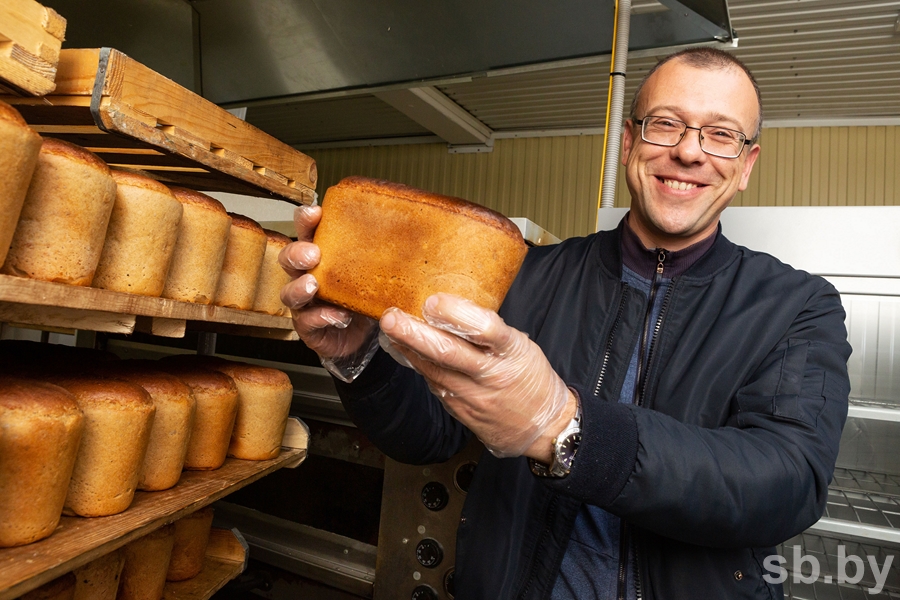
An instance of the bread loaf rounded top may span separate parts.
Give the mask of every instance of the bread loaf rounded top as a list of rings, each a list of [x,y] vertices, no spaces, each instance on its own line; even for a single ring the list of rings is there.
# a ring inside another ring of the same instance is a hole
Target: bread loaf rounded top
[[[218,371],[200,366],[182,365],[165,360],[159,367],[178,378],[194,390],[206,393],[238,393],[233,379],[227,375]]]
[[[85,377],[68,377],[52,378],[53,383],[65,388],[75,396],[80,406],[103,407],[114,409],[123,409],[145,411],[155,411],[155,406],[150,395],[143,387],[127,381],[97,377],[83,376]]]
[[[225,208],[221,202],[205,194],[186,188],[174,186],[170,186],[169,189],[174,196],[183,204],[189,204],[224,214],[228,214]]]
[[[41,154],[51,154],[68,158],[111,175],[111,171],[108,165],[102,159],[92,152],[80,146],[54,138],[44,138],[41,150]]]
[[[359,176],[350,176],[342,179],[336,186],[354,187],[362,191],[392,196],[403,199],[428,204],[452,213],[462,214],[466,216],[521,240],[522,236],[518,228],[510,220],[500,213],[480,205],[458,198],[420,190],[403,184]]]
[[[123,367],[111,369],[110,376],[139,385],[153,397],[166,397],[174,399],[182,398],[189,399],[191,392],[190,387],[178,377],[160,370],[153,370],[141,367],[133,369],[128,368],[127,361],[122,361]]]
[[[129,171],[113,168],[111,173],[118,186],[129,186],[141,188],[169,196],[174,196],[167,186],[153,179],[147,175],[133,171]]]
[[[80,410],[74,396],[64,388],[42,381],[9,376],[0,376],[0,409],[16,411],[27,411],[31,414],[52,417],[80,414]]]
[[[0,100],[0,120],[14,123],[27,128],[27,123],[16,108]]]
[[[292,242],[291,238],[279,232],[268,229],[263,229],[267,237],[267,244],[271,245],[278,248],[283,248]]]
[[[285,372],[276,369],[243,363],[227,361],[223,364],[214,368],[231,377],[237,381],[280,388],[287,387],[292,387],[291,381]]]
[[[228,214],[232,219],[232,226],[238,227],[242,229],[248,230],[261,235],[265,235],[263,228],[254,220],[242,215],[229,212]]]

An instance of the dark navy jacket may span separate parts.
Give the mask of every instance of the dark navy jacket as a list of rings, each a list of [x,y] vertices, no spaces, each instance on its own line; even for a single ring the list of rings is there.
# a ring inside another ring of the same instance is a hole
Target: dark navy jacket
[[[847,410],[849,387],[846,364],[850,351],[838,292],[823,279],[792,269],[770,256],[735,245],[719,234],[713,247],[670,286],[659,333],[652,346],[642,407],[617,403],[628,362],[643,327],[647,297],[621,282],[620,229],[565,241],[558,245],[531,249],[500,313],[508,324],[530,334],[567,385],[577,390],[583,401],[583,439],[571,475],[558,480],[536,478],[523,458],[498,459],[485,452],[480,461],[464,507],[457,542],[456,583],[458,600],[548,599],[580,504],[590,502],[624,519],[638,554],[641,597],[663,600],[709,598],[782,598],[780,586],[765,582],[763,562],[776,545],[811,526],[823,512]],[[421,378],[380,351],[355,384],[336,383],[347,411],[360,428],[389,456],[403,462],[422,464],[446,461],[463,447],[471,433],[447,414]]]

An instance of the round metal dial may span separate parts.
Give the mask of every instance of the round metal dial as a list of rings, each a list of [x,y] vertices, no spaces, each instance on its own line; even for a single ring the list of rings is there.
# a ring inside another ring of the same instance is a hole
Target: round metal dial
[[[432,587],[423,584],[416,587],[413,591],[411,597],[412,600],[439,600],[438,594]]]
[[[438,566],[443,559],[443,550],[440,544],[436,540],[429,538],[425,538],[418,543],[415,550],[417,559],[420,564],[427,568],[434,568]]]
[[[460,492],[467,493],[472,481],[477,463],[471,461],[461,464],[456,470],[454,476],[454,484]]]
[[[449,501],[449,493],[447,487],[439,482],[433,481],[428,483],[422,488],[421,495],[421,499],[423,503],[429,510],[438,511],[444,508]]]
[[[451,567],[446,573],[443,580],[444,590],[450,599],[453,600],[455,596],[455,568]]]

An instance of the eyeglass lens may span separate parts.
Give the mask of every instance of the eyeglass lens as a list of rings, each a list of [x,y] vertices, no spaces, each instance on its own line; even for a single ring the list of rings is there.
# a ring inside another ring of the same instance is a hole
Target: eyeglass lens
[[[743,148],[746,136],[739,132],[725,128],[710,126],[699,127],[700,133],[700,146],[703,151],[709,154],[721,157],[732,158],[739,156]],[[675,146],[681,141],[688,127],[683,121],[662,117],[649,116],[644,118],[642,126],[642,136],[644,140],[650,143],[666,146]]]

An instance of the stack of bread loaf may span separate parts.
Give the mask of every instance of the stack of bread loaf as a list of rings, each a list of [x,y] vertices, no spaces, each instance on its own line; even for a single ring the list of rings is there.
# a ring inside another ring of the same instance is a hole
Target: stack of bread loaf
[[[94,350],[31,342],[5,340],[0,343],[0,547],[25,545],[53,534],[62,514],[87,517],[109,516],[127,510],[137,490],[158,491],[176,486],[184,470],[214,470],[224,465],[227,456],[248,460],[264,460],[278,457],[294,388],[283,371],[210,356],[176,355],[159,361],[119,360],[110,354]]]
[[[206,552],[212,529],[213,507],[207,506],[156,529],[20,597],[21,600],[161,600],[164,596],[166,583],[189,580],[199,575],[205,564]]]
[[[39,137],[14,108],[0,101],[0,273],[135,294],[284,315],[288,312],[280,300],[280,289],[288,280],[277,264],[277,254],[290,239],[262,229],[259,224],[245,216],[227,213],[222,203],[200,192],[165,185],[138,170],[112,169],[99,157],[85,148],[57,139]]]

